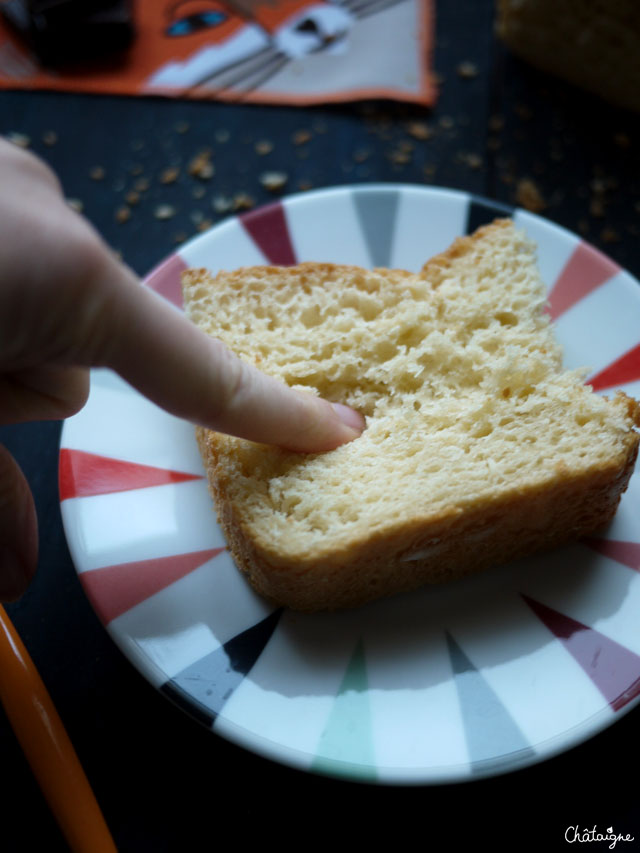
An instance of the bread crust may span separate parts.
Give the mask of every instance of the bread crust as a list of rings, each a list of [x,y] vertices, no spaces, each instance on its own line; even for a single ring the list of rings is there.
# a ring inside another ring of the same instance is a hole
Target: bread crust
[[[524,486],[515,485],[496,498],[478,502],[472,507],[451,506],[433,515],[420,515],[376,531],[339,549],[328,547],[311,554],[300,554],[294,559],[283,557],[270,541],[252,535],[228,492],[229,483],[216,461],[224,436],[198,427],[197,436],[219,522],[232,555],[257,592],[276,603],[301,611],[331,610],[362,605],[371,600],[434,583],[447,582],[518,557],[554,547],[596,531],[611,520],[634,469],[640,438],[634,431],[628,434],[625,450],[605,466],[597,466],[577,474],[559,464],[556,478]],[[636,422],[640,425],[640,405],[622,393],[618,396]]]

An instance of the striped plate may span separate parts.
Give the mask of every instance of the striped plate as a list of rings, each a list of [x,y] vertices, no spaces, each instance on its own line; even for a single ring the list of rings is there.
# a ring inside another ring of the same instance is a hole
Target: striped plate
[[[260,754],[308,771],[383,783],[441,783],[492,775],[529,765],[573,746],[609,725],[640,700],[640,475],[636,474],[611,526],[601,536],[440,588],[428,589],[339,614],[305,615],[274,609],[251,592],[234,566],[215,521],[191,427],[156,408],[109,371],[96,370],[88,405],[64,426],[60,457],[60,493],[65,530],[79,576],[93,607],[118,645],[149,681],[213,731]],[[507,213],[538,242],[540,264],[568,366],[593,365],[591,381],[599,392],[622,388],[640,398],[640,288],[630,275],[576,236],[530,213],[498,206],[461,192],[403,185],[373,185],[327,190],[295,196],[223,223],[185,245],[150,274],[147,284],[180,307],[180,271],[192,265],[227,269],[259,263],[288,264],[308,260],[417,269],[456,237]]]

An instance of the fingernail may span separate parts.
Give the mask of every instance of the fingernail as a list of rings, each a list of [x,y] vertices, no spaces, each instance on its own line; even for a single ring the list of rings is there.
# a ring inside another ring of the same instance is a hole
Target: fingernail
[[[363,416],[353,409],[345,405],[338,403],[332,403],[331,405],[342,423],[361,434],[365,427],[365,421]]]
[[[22,561],[14,552],[5,546],[0,546],[0,600],[5,602],[14,601],[21,596],[28,586],[29,580],[29,575]]]

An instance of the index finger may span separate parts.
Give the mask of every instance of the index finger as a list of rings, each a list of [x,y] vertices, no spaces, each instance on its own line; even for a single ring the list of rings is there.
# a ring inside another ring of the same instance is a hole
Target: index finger
[[[87,360],[92,364],[111,367],[143,394],[168,411],[203,426],[253,441],[272,444],[296,451],[317,452],[332,449],[357,437],[364,427],[364,418],[346,406],[334,405],[311,394],[297,391],[240,360],[219,341],[204,334],[166,301],[139,283],[133,274],[114,259],[100,274],[99,288],[104,295],[99,334],[85,343]]]

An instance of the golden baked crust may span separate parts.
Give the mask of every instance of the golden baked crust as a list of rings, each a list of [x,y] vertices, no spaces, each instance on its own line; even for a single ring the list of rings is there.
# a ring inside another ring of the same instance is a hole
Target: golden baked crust
[[[626,451],[605,467],[577,474],[559,468],[556,480],[521,489],[516,484],[510,492],[465,511],[453,506],[435,516],[415,516],[341,548],[317,554],[301,555],[294,563],[278,554],[273,541],[254,537],[243,521],[237,506],[229,496],[224,470],[216,465],[217,448],[224,436],[198,427],[197,436],[219,522],[236,564],[248,577],[255,590],[276,603],[301,611],[346,608],[431,583],[447,582],[537,551],[550,549],[604,527],[613,518],[621,496],[626,489],[636,461],[640,436],[630,431]],[[640,406],[628,396],[625,401],[635,413],[636,423],[640,424]],[[417,553],[418,559],[407,559]]]

